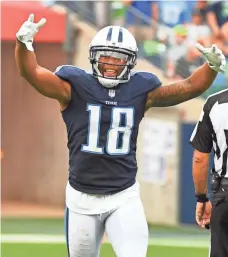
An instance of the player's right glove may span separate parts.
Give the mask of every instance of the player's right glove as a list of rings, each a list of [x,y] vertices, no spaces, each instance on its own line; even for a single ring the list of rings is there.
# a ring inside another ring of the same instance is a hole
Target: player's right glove
[[[28,20],[23,23],[19,30],[16,34],[17,39],[21,42],[25,44],[26,48],[30,51],[34,51],[33,46],[32,47],[34,37],[41,27],[46,23],[46,19],[44,18],[41,19],[38,23],[34,23],[34,14],[30,14]]]

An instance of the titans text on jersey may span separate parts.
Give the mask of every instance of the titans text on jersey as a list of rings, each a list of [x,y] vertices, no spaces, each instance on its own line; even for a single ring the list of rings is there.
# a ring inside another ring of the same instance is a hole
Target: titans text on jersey
[[[62,66],[56,69],[55,74],[64,80],[70,83],[72,90],[70,103],[62,113],[63,119],[66,125],[68,136],[69,160],[69,182],[72,187],[79,191],[91,194],[111,194],[119,192],[129,187],[134,184],[137,170],[136,155],[136,147],[138,131],[140,122],[144,115],[147,96],[148,92],[160,86],[161,82],[154,74],[146,72],[140,72],[132,73],[129,81],[113,89],[109,89],[102,86],[96,78],[91,74],[74,66]]]

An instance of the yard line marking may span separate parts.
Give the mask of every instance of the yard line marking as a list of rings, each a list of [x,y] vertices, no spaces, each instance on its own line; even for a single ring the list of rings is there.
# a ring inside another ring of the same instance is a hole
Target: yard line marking
[[[63,235],[54,235],[36,234],[2,234],[1,237],[1,242],[4,243],[43,243],[41,244],[45,243],[49,244],[50,243],[54,243],[58,244],[61,243],[65,243],[65,236]]]
[[[2,234],[1,237],[1,243],[20,243],[53,244],[64,244],[65,242],[65,236],[63,235],[57,235],[37,234]],[[189,247],[204,248],[208,248],[209,246],[209,240],[205,238],[200,238],[196,240],[195,238],[181,237],[172,238],[166,237],[163,237],[159,238],[150,238],[149,241],[149,245],[161,246],[180,247]],[[107,239],[102,243],[109,243]]]

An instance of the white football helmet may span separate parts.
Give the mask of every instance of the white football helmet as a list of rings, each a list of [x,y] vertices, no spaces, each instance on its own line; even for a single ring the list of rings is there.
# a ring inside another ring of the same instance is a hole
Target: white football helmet
[[[128,30],[122,27],[118,26],[109,26],[100,30],[95,36],[92,41],[90,45],[90,56],[89,58],[92,65],[93,75],[98,78],[99,82],[105,87],[110,88],[117,86],[120,83],[124,83],[130,80],[130,71],[136,64],[137,55],[138,49],[135,38],[133,36]],[[106,77],[99,71],[98,65],[106,63],[98,61],[100,56],[109,56],[126,60],[126,64],[118,66],[123,66],[122,72],[114,77]]]

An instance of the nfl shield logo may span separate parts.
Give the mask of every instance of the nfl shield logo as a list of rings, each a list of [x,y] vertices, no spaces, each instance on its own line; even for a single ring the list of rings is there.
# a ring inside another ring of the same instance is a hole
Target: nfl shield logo
[[[109,95],[111,98],[115,97],[115,90],[110,89],[109,91]]]

